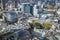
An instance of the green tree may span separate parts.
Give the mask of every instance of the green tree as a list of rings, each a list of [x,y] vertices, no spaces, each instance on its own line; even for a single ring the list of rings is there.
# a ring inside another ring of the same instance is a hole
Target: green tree
[[[41,26],[43,25],[35,21],[32,22],[32,26],[34,29],[34,27],[38,29],[43,29],[45,27]]]
[[[51,24],[49,22],[45,22],[43,23],[44,29],[49,30],[51,28]]]

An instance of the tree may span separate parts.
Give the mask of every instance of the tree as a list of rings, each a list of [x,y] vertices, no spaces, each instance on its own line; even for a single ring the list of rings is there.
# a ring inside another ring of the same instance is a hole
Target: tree
[[[35,27],[35,28],[39,29],[43,29],[45,27],[41,26],[43,25],[35,21],[34,21],[31,23],[33,28]]]
[[[45,22],[43,23],[44,29],[49,30],[50,29],[52,25],[48,22]]]

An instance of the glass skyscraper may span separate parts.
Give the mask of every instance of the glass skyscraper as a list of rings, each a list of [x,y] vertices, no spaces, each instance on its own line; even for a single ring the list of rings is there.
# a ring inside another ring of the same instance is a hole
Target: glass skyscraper
[[[30,5],[30,3],[27,3],[23,5],[23,7],[24,13],[28,13],[29,15],[29,12],[32,16],[33,14],[33,6]]]
[[[24,4],[24,13],[30,13],[30,4]]]

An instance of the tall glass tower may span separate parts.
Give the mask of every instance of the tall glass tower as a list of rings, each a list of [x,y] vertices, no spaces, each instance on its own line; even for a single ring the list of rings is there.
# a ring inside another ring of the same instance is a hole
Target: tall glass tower
[[[24,13],[30,13],[30,4],[24,4]]]
[[[23,9],[24,13],[31,14],[33,15],[33,6],[30,5],[30,3],[24,3],[23,5]]]

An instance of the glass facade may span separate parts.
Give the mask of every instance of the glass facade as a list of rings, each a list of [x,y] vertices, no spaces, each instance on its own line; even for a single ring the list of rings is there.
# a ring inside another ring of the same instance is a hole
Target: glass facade
[[[30,13],[30,4],[24,4],[24,13]]]
[[[29,14],[33,15],[33,6],[32,6],[29,4],[24,4],[24,13],[31,13]]]
[[[10,23],[15,23],[18,19],[16,12],[7,12],[6,15],[6,19],[5,20]]]

